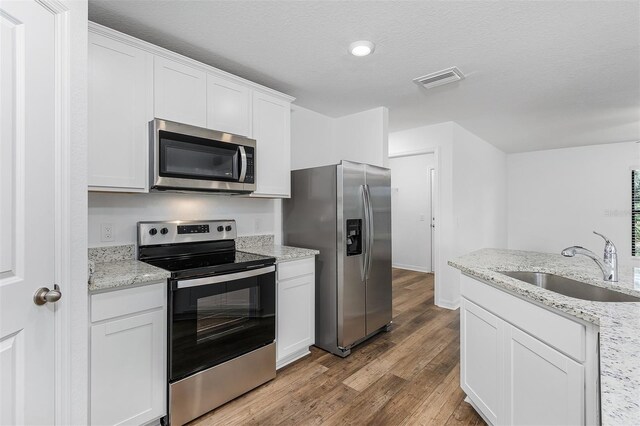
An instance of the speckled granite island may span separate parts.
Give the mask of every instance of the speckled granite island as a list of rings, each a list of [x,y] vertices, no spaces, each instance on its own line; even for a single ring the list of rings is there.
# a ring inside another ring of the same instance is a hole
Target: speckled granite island
[[[154,283],[165,280],[170,276],[170,272],[150,265],[135,259],[135,244],[127,245],[89,248],[89,293],[92,294],[119,289],[144,285]]]
[[[618,283],[605,282],[599,269],[592,260],[585,258],[566,258],[558,254],[551,254],[509,250],[483,249],[450,261],[449,265],[460,270],[464,274],[491,286],[560,314],[578,319],[599,328],[600,338],[600,371],[601,421],[603,425],[640,425],[640,303],[628,302],[624,303],[594,302],[568,297],[501,274],[499,271],[529,271],[550,273],[640,297],[640,265],[620,266],[620,279]]]

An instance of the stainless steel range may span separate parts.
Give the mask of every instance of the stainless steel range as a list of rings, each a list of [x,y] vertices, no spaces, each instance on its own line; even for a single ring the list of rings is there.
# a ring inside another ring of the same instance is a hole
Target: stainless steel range
[[[234,220],[213,220],[209,221],[138,222],[138,260],[170,271],[168,302],[168,420],[171,425],[182,425],[275,377],[275,258],[235,251],[236,225]]]

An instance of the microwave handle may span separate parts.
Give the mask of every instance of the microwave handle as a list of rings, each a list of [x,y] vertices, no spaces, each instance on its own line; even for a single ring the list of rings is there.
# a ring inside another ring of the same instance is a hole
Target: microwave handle
[[[247,158],[245,148],[244,146],[239,146],[238,149],[240,154],[241,162],[241,169],[239,178],[238,182],[243,183],[245,180],[245,178],[247,170]]]

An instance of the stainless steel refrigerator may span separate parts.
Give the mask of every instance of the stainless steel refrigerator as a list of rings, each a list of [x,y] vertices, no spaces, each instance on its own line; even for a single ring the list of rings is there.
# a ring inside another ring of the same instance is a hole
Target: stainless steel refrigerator
[[[352,347],[380,331],[387,329],[392,319],[391,224],[391,206],[390,171],[385,168],[345,161],[340,164],[292,171],[291,198],[284,201],[283,210],[283,224],[285,244],[318,249],[321,253],[316,258],[316,299],[315,345],[342,357],[349,355]]]

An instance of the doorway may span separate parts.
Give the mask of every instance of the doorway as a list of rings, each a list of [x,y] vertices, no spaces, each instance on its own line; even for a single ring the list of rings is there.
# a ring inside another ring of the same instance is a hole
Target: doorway
[[[392,202],[392,259],[393,267],[397,268],[430,273],[434,272],[435,266],[435,251],[433,234],[435,222],[434,205],[434,184],[436,164],[434,153],[422,153],[420,154],[390,158]]]

